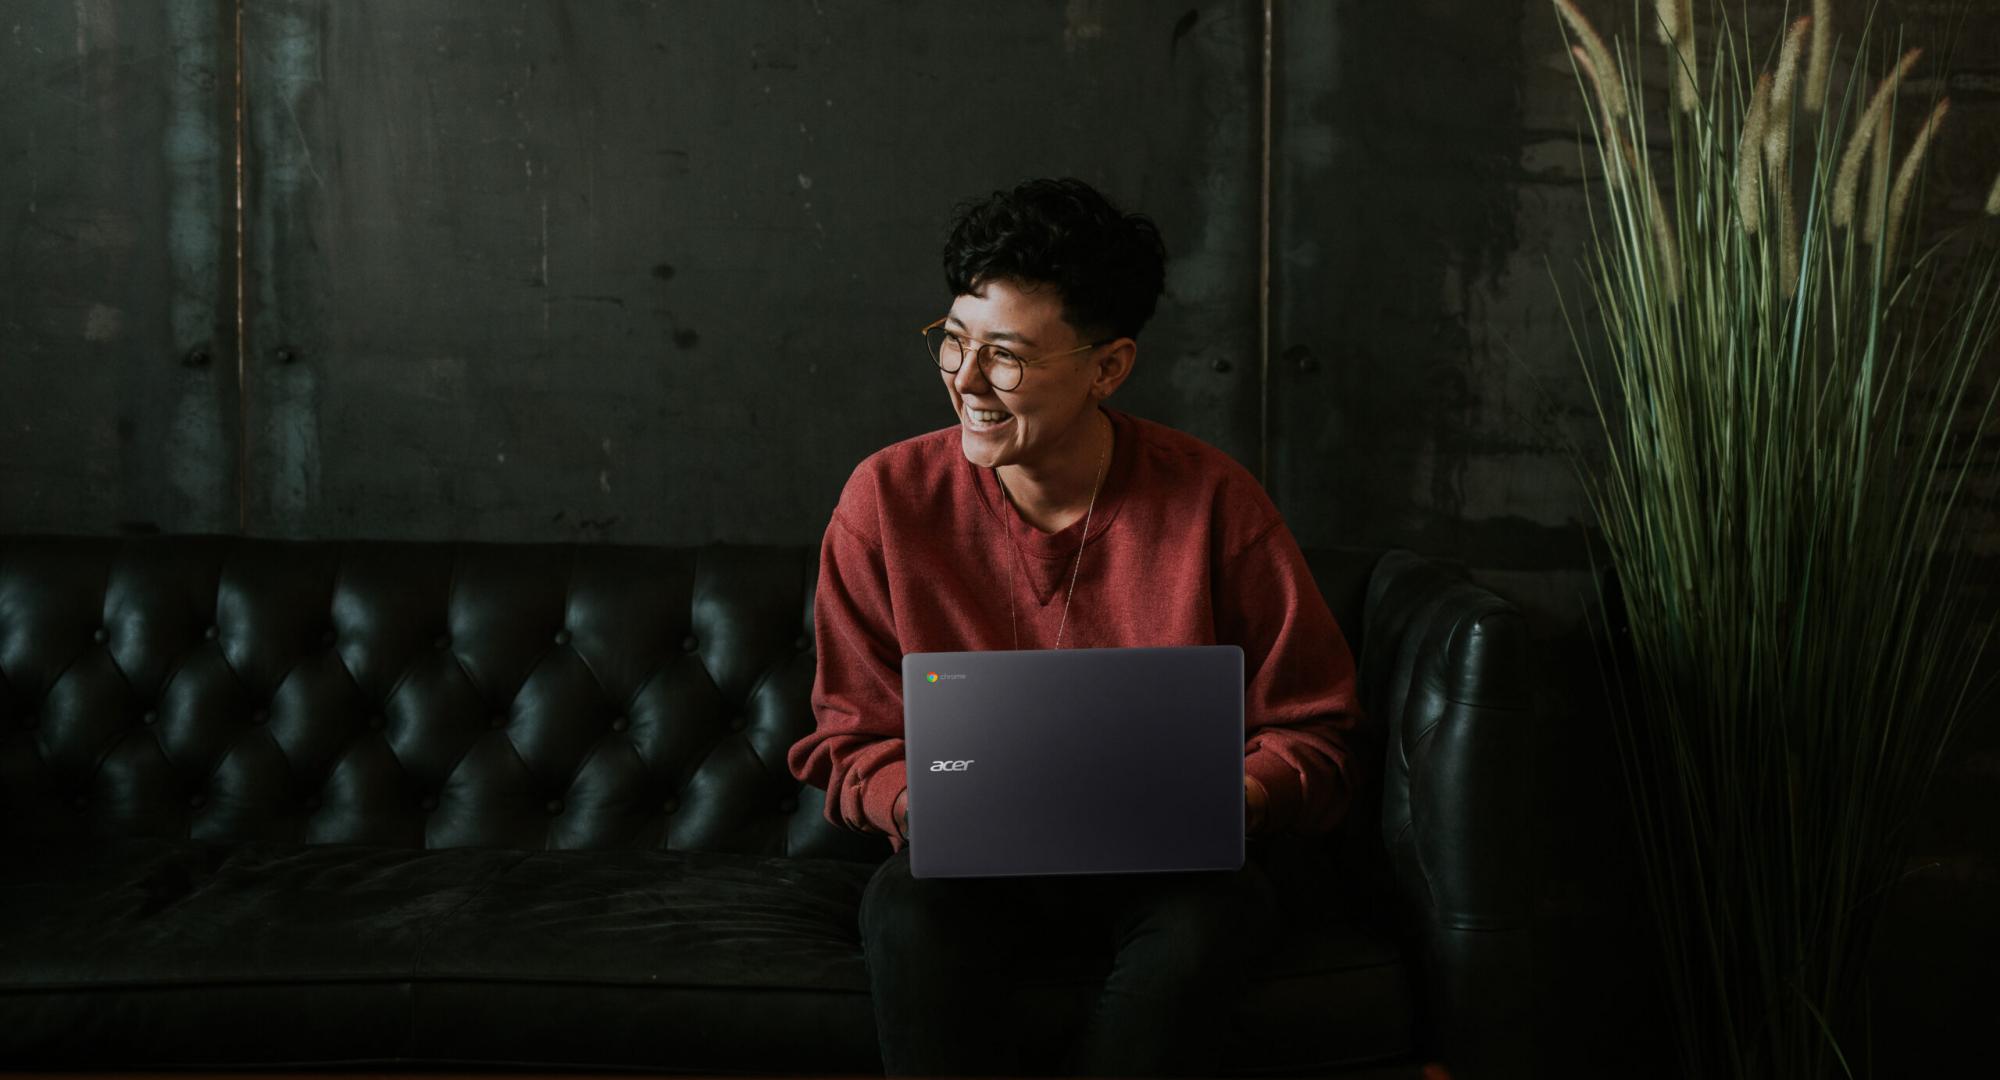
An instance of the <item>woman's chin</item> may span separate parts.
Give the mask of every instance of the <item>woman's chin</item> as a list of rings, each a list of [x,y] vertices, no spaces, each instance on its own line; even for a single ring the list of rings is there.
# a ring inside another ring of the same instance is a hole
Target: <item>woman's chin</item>
[[[992,468],[1004,463],[1010,449],[1009,444],[984,437],[968,430],[962,436],[961,447],[965,457],[972,463],[983,467]]]

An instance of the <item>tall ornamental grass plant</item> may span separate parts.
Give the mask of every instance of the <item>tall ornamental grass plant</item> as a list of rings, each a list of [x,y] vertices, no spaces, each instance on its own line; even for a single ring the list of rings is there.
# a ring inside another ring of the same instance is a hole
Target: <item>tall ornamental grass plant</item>
[[[1594,138],[1592,238],[1584,269],[1601,330],[1571,329],[1609,446],[1601,477],[1578,471],[1605,537],[1629,634],[1629,658],[1617,666],[1618,744],[1665,969],[1682,1072],[1690,1078],[1814,1078],[1871,1074],[1865,969],[1880,912],[1910,853],[1910,822],[1981,693],[1992,615],[1968,588],[1966,495],[1994,475],[1996,261],[2000,183],[1967,220],[1928,233],[1917,222],[1926,154],[1949,133],[1950,101],[1922,102],[1905,83],[1923,64],[1922,50],[1883,49],[1869,27],[1837,28],[1824,0],[1756,47],[1742,11],[1717,10],[1698,42],[1692,0],[1632,5],[1634,38],[1603,36],[1570,0],[1552,0],[1567,35]],[[1616,381],[1604,395],[1592,369],[1608,365]],[[1615,604],[1600,587],[1598,608],[1610,626]]]

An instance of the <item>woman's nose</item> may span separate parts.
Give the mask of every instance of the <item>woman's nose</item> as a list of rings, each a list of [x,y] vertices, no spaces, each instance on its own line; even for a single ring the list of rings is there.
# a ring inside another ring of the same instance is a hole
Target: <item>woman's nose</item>
[[[952,384],[962,395],[969,390],[991,389],[984,375],[984,366],[982,362],[982,352],[976,350],[965,355],[958,370],[950,374]]]

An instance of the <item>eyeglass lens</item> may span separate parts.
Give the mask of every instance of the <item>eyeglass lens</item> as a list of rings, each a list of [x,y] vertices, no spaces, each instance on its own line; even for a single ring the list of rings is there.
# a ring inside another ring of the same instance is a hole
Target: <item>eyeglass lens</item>
[[[942,328],[934,328],[925,334],[935,364],[946,373],[956,373],[962,365],[965,353],[981,351],[978,345],[968,349],[958,336]],[[1017,361],[1001,357],[986,348],[986,374],[997,390],[1011,390],[1018,386],[1024,367]]]

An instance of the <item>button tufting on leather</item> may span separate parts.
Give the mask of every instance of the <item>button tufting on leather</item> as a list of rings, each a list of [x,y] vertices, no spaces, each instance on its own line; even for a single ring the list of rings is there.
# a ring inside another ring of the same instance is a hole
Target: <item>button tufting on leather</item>
[[[571,636],[568,630],[564,629],[556,632],[554,636],[555,643],[559,645],[565,645],[570,642]]]
[[[101,644],[108,641],[108,632],[106,628],[101,627],[94,630],[93,637],[96,642]]]
[[[546,805],[547,812],[552,815],[559,814],[563,809],[564,803],[558,799],[552,799]]]
[[[421,806],[424,811],[433,811],[437,808],[438,802],[437,797],[433,795],[424,797],[421,802]]]
[[[209,640],[216,640],[219,634],[219,628],[214,625],[210,625],[205,629],[204,634],[205,638]]]
[[[495,713],[489,720],[489,727],[496,730],[505,728],[508,723],[508,716],[504,713]]]
[[[683,650],[690,653],[695,652],[698,646],[698,640],[691,635],[684,638],[682,645]]]
[[[614,731],[622,732],[626,730],[628,726],[628,718],[622,715],[615,718],[612,722],[611,726]]]
[[[250,721],[254,725],[261,725],[267,722],[269,718],[268,711],[259,709],[253,714]]]
[[[158,719],[158,714],[156,710],[149,709],[143,715],[142,719],[144,723],[150,725],[156,723]]]

